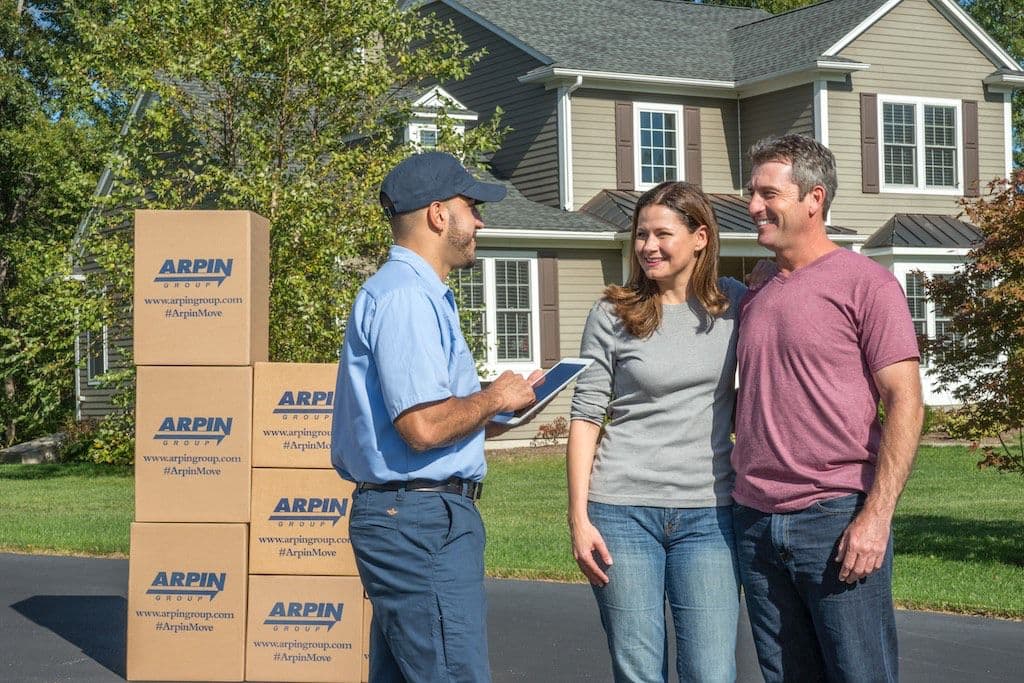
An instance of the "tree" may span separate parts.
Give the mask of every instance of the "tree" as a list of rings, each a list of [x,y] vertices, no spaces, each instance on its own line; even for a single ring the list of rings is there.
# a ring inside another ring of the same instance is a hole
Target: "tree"
[[[4,445],[56,430],[73,411],[76,326],[88,328],[96,319],[79,305],[84,284],[71,278],[70,246],[77,223],[84,212],[100,169],[102,140],[105,129],[88,106],[67,89],[63,76],[66,58],[78,48],[77,36],[57,2],[4,3],[0,18],[0,383],[0,413]]]
[[[813,4],[821,0],[703,0],[703,4],[738,7],[759,8],[773,14],[777,14]]]
[[[1024,68],[1024,0],[960,0],[960,4],[985,31],[990,35]],[[1024,167],[1024,91],[1017,90],[1014,94],[1012,102],[1014,137],[1014,167],[1019,168]]]
[[[277,361],[328,362],[336,359],[348,310],[360,283],[385,258],[391,235],[377,201],[378,187],[386,171],[411,151],[400,136],[411,115],[410,93],[428,84],[465,78],[476,59],[450,25],[380,0],[128,0],[118,4],[114,17],[97,20],[84,13],[75,18],[89,48],[78,64],[81,82],[91,82],[105,109],[127,111],[137,96],[146,96],[108,162],[117,179],[112,194],[103,200],[90,233],[89,252],[102,267],[103,286],[110,297],[130,302],[130,232],[124,229],[134,208],[203,208],[248,209],[266,216],[271,222],[271,359]],[[497,147],[500,131],[497,117],[458,136],[442,111],[439,145],[473,162]]]
[[[985,437],[998,437],[1001,447],[981,446],[985,458],[978,464],[1024,474],[1024,192],[1024,170],[1018,170],[1011,183],[990,186],[990,195],[973,201],[965,200],[967,215],[982,233],[984,241],[969,254],[966,265],[949,278],[933,278],[927,282],[927,289],[936,306],[951,313],[951,334],[928,343],[926,350],[936,358],[933,373],[942,389],[951,389],[954,397],[964,405],[953,417],[948,428],[952,435],[977,441]]]

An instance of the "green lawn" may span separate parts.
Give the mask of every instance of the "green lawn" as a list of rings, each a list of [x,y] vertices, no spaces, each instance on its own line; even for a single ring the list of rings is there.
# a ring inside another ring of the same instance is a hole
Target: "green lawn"
[[[976,456],[959,447],[924,448],[920,452],[914,474],[901,501],[895,525],[896,538],[895,597],[901,606],[1024,618],[1024,478],[975,469]],[[0,549],[74,554],[125,555],[128,550],[128,530],[133,508],[133,481],[130,470],[90,465],[0,465]],[[578,581],[583,580],[571,558],[565,515],[566,499],[563,448],[490,453],[490,466],[481,507],[488,529],[487,568],[492,576]]]
[[[894,594],[899,605],[907,607],[1024,618],[1024,477],[976,470],[977,456],[960,447],[921,447],[912,477],[899,505],[895,524],[896,544]],[[546,449],[531,457],[492,453],[482,507],[488,530],[487,568],[491,575],[581,581],[582,577],[571,558],[565,514],[566,489],[562,449]]]
[[[80,464],[0,465],[0,549],[51,552],[66,554],[127,555],[129,526],[134,514],[134,481],[131,468]]]

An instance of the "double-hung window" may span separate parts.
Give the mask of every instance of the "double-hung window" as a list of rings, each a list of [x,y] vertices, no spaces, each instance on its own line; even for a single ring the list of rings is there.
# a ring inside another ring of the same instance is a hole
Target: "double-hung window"
[[[536,255],[516,252],[496,252],[492,254],[478,254],[477,261],[473,267],[453,271],[449,282],[456,292],[463,321],[463,332],[480,365],[485,369],[485,378],[492,378],[504,370],[529,371],[540,366],[538,272]]]
[[[681,170],[682,130],[683,112],[681,106],[674,105],[635,103],[634,108],[634,167],[636,171],[635,186],[639,189],[648,189],[664,181],[683,179]]]
[[[905,274],[905,290],[913,324],[919,341],[932,340],[956,340],[951,328],[951,316],[936,303],[928,299],[925,287],[925,277],[932,277],[938,279],[951,277],[951,273],[924,274],[919,271],[910,271]],[[933,362],[934,358],[922,353],[922,365],[929,365]]]
[[[960,101],[910,97],[893,97],[879,95],[879,129],[881,133],[882,152],[879,159],[882,191],[933,194],[961,194],[963,190],[963,161],[961,107]]]

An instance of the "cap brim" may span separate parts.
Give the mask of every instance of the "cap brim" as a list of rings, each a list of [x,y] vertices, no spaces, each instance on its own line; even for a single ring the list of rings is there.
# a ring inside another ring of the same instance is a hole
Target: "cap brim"
[[[507,194],[507,188],[499,184],[475,181],[475,182],[459,193],[460,194],[480,202],[496,202],[505,198]]]

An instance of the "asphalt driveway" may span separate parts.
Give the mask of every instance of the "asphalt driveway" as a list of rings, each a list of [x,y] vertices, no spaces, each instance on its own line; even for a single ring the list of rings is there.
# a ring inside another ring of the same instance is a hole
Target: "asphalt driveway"
[[[0,553],[0,643],[4,644],[0,664],[0,681],[15,683],[51,683],[63,680],[78,683],[106,683],[124,680],[128,560],[90,559]],[[610,680],[610,665],[596,611],[588,586],[540,582],[493,580],[488,582],[491,661],[495,682],[532,681],[548,683]],[[1024,681],[1024,623],[903,611],[897,613],[901,653],[901,678],[906,683],[930,683]],[[742,621],[737,656],[740,682],[760,682],[747,623]]]

